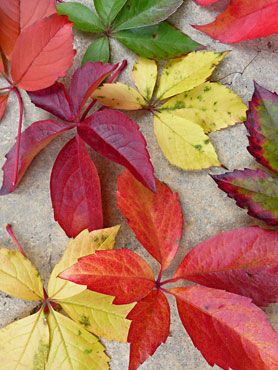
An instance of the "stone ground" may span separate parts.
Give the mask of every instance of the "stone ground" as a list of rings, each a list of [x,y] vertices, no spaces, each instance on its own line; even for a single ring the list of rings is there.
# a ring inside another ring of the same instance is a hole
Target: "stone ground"
[[[58,223],[54,222],[49,193],[49,177],[54,160],[59,151],[71,135],[65,135],[53,143],[36,158],[17,191],[9,196],[0,198],[0,241],[2,245],[13,247],[4,226],[11,222],[17,235],[22,242],[29,256],[39,269],[44,279],[48,279],[51,270],[62,254],[68,240]],[[172,267],[167,272],[166,277],[170,277],[185,253],[197,243],[219,232],[242,226],[255,224],[256,220],[250,217],[222,192],[217,187],[208,175],[209,171],[195,172],[183,172],[172,166],[165,160],[156,142],[153,130],[151,117],[144,113],[129,115],[138,122],[146,138],[157,177],[170,185],[172,189],[179,192],[184,214],[184,234],[179,253]],[[220,79],[242,97],[246,103],[252,95],[254,79],[268,89],[273,90],[277,89],[278,45],[278,38],[274,36],[234,45],[225,45],[214,41],[192,28],[189,24],[202,24],[210,22],[218,12],[224,9],[226,2],[214,6],[207,9],[198,7],[193,1],[187,0],[171,21],[198,42],[220,51],[225,50],[232,51],[214,76],[216,80]],[[166,343],[159,348],[153,357],[143,365],[141,369],[152,370],[210,369],[181,326],[173,300],[171,302],[172,310],[170,335]],[[116,247],[127,247],[143,255],[157,270],[157,266],[135,239],[115,205],[116,178],[121,171],[120,167],[105,160],[92,153],[93,158],[97,164],[102,184],[105,215],[105,226],[123,224]],[[211,135],[221,160],[229,169],[255,168],[257,164],[246,150],[247,142],[246,131],[243,125],[239,125]],[[1,166],[4,161],[4,156],[15,140],[18,117],[18,107],[14,96],[12,96],[7,113],[0,127],[1,137],[0,150]],[[34,305],[0,294],[0,324],[3,326],[28,314]],[[104,341],[112,358],[111,370],[125,370],[128,365],[128,345]],[[130,73],[135,57],[117,42],[112,43],[114,62],[119,61],[128,56],[129,65],[119,80],[130,83]],[[24,127],[37,120],[48,118],[47,114],[33,106],[24,94],[25,114]],[[86,47],[92,40],[92,36],[76,32],[75,43],[78,53],[74,67],[78,66]],[[271,321],[278,329],[277,304],[266,309]],[[212,169],[210,173],[221,173],[223,169]],[[90,5],[92,0],[81,1]]]

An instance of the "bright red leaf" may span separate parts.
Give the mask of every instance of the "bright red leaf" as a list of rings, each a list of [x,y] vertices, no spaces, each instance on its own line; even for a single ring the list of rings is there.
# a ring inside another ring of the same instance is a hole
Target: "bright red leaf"
[[[16,151],[16,144],[12,147],[6,156],[7,159],[3,167],[4,174],[2,187],[0,191],[0,195],[4,195],[14,191],[28,168],[32,161],[40,151],[48,145],[51,141],[64,132],[71,129],[73,127],[68,124],[55,122],[50,120],[36,122],[29,126],[22,134],[19,155],[19,161],[17,181],[14,184],[14,174]]]
[[[97,292],[109,295],[115,296],[114,304],[125,304],[140,300],[149,294],[155,285],[153,273],[150,267],[143,259],[133,252],[127,249],[119,249],[121,250],[97,251],[95,254],[80,258],[77,263],[58,276],[62,278],[79,284],[86,285],[90,289]]]
[[[201,5],[202,6],[207,6],[215,3],[219,1],[220,0],[195,0],[197,4]]]
[[[78,128],[78,132],[83,139],[97,152],[108,159],[124,166],[141,182],[151,190],[155,192],[155,183],[154,172],[146,146],[146,142],[144,137],[139,130],[138,125],[127,116],[121,112],[109,109],[105,109],[95,113],[86,119]]]
[[[7,94],[0,95],[0,122],[3,117],[6,109],[6,108],[9,96],[9,93],[5,93]]]
[[[244,370],[248,369],[257,370],[269,370],[278,368],[278,337],[274,330],[268,322],[264,313],[247,298],[223,291],[199,286],[173,289],[170,291],[176,296],[178,309],[181,320],[186,330],[190,336],[194,344],[200,351],[210,365],[217,365],[224,369],[230,369]]]
[[[33,24],[25,29],[19,36],[16,42],[11,58],[11,75],[15,84],[26,90],[33,91],[48,87],[54,83],[59,77],[63,77],[72,63],[75,52],[72,47],[73,40],[72,25],[67,18],[55,14],[51,16]]]
[[[50,15],[56,13],[55,0],[1,0],[0,5],[0,44],[6,56],[10,55],[12,51],[16,41],[21,31],[25,28],[29,26],[37,21]]]
[[[50,186],[52,203],[54,211],[54,217],[69,237],[76,237],[82,230],[87,229],[90,231],[103,228],[103,220],[101,194],[100,182],[97,171],[93,163],[82,139],[77,136],[66,144],[58,155],[53,167],[51,177]]]
[[[174,278],[180,278],[192,281],[206,286],[225,290],[252,298],[253,302],[258,305],[265,306],[278,300],[278,233],[274,231],[265,230],[258,227],[246,227],[221,233],[201,243],[195,247],[187,254],[175,273]]]
[[[136,370],[148,357],[152,355],[161,344],[165,343],[169,334],[170,324],[170,308],[166,296],[161,291],[157,290],[152,292],[138,303],[129,314],[127,318],[132,320],[127,341],[130,343],[130,355],[129,370]]]
[[[278,4],[277,0],[231,0],[231,1],[226,10],[216,18],[215,22],[205,25],[194,25],[195,28],[224,43],[234,43],[246,40],[254,39],[260,37],[265,37],[278,32],[278,24],[277,20],[278,8]]]
[[[3,60],[1,55],[1,51],[0,53],[0,74],[3,74],[5,72],[5,68]]]
[[[117,203],[119,208],[128,221],[131,228],[140,242],[147,250],[161,265],[163,271],[168,267],[174,258],[177,252],[182,234],[183,218],[178,195],[177,193],[173,193],[168,186],[156,180],[156,185],[157,191],[154,193],[147,189],[139,182],[126,170],[118,179]]]

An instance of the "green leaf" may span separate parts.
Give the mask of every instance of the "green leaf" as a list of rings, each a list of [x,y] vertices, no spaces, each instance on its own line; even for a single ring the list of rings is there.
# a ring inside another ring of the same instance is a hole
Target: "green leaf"
[[[108,26],[113,22],[116,17],[127,1],[128,0],[94,0],[95,7],[97,12],[99,16],[102,20],[105,25]]]
[[[120,31],[121,30],[132,29],[134,28],[147,26],[156,24],[168,18],[172,14],[176,11],[183,1],[181,0],[128,0],[117,18],[115,22],[114,30]]]
[[[108,62],[110,58],[110,51],[109,40],[107,36],[103,35],[94,41],[93,41],[86,51],[82,60],[82,65],[87,63],[88,61],[97,62],[95,61],[100,61],[104,63]]]
[[[164,22],[158,25],[137,29],[121,31],[115,34],[114,37],[123,44],[135,53],[145,58],[160,60],[165,59],[174,58],[182,55],[199,48],[201,44],[199,44],[167,22]]]
[[[67,3],[57,4],[57,10],[58,14],[68,16],[69,20],[73,22],[76,29],[87,32],[100,32],[104,30],[104,28],[99,18],[95,15],[91,9],[79,3],[75,2],[71,2]]]

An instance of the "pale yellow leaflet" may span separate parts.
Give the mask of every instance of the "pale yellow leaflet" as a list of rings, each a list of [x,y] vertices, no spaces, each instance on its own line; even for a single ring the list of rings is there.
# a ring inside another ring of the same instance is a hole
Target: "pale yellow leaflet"
[[[156,84],[157,76],[157,63],[153,60],[147,59],[139,57],[137,61],[134,65],[132,73],[133,80],[136,86],[143,97],[148,101],[150,101],[153,95],[154,89]]]
[[[5,248],[0,248],[0,290],[4,292],[17,298],[28,300],[40,300],[44,297],[43,292],[43,285],[37,269],[33,266],[31,262],[18,251]]]

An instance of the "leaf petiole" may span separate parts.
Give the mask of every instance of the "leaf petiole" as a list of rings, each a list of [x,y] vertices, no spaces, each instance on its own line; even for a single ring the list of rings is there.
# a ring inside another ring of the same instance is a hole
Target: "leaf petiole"
[[[22,245],[21,244],[15,236],[11,225],[7,223],[6,230],[10,236],[12,240],[17,248],[21,253],[23,256],[27,258],[27,256]]]
[[[173,279],[169,279],[164,281],[160,283],[160,287],[167,284],[173,283],[179,280],[183,280],[180,278],[171,278]]]

